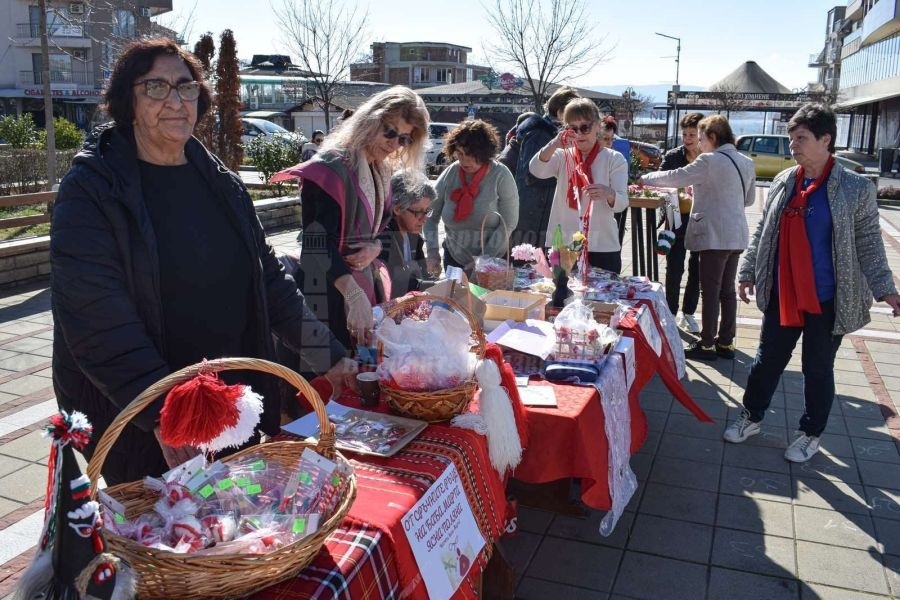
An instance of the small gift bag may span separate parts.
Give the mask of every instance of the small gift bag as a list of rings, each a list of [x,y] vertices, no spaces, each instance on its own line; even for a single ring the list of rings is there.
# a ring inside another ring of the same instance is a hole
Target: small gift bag
[[[515,280],[515,269],[510,266],[509,261],[510,257],[509,232],[503,217],[497,212],[486,214],[481,225],[481,243],[482,255],[475,258],[474,274],[476,283],[480,286],[492,290],[513,290]],[[491,214],[495,214],[499,217],[505,234],[506,248],[506,259],[484,255],[485,243],[485,225],[487,218]]]

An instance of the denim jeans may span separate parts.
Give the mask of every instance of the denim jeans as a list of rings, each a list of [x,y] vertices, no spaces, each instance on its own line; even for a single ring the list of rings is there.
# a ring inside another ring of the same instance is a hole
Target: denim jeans
[[[800,420],[799,429],[807,435],[818,436],[824,431],[835,395],[834,372],[834,360],[843,336],[832,334],[835,318],[834,300],[821,302],[822,315],[805,314],[804,325],[800,327],[785,327],[780,324],[778,295],[774,291],[763,318],[761,336],[756,356],[751,368],[743,401],[752,421],[758,422],[763,419],[778,385],[781,376],[801,335],[803,339],[801,362],[804,379],[805,412]]]
[[[685,268],[686,249],[684,245],[684,240],[690,214],[681,214],[682,222],[680,227],[675,230],[675,241],[672,245],[666,259],[666,269],[665,284],[667,303],[673,315],[677,314],[682,279]],[[699,261],[699,253],[691,251],[688,260],[688,273],[682,305],[682,310],[684,314],[692,315],[696,312],[700,296]]]

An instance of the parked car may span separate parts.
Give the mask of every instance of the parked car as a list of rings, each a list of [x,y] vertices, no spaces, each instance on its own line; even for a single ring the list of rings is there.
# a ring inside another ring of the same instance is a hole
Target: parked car
[[[437,122],[432,122],[429,126],[429,136],[431,144],[431,148],[427,150],[425,156],[426,168],[429,173],[434,174],[438,174],[448,163],[447,158],[443,153],[444,139],[447,134],[458,125],[457,123]]]
[[[756,134],[741,136],[737,139],[736,149],[753,160],[758,178],[771,179],[780,172],[795,165],[796,162],[791,155],[789,147],[789,137],[785,135]],[[851,171],[861,174],[865,174],[865,167],[860,163],[839,155],[835,155],[835,160],[845,168]]]
[[[289,144],[301,146],[309,141],[301,132],[292,132],[270,121],[258,118],[245,117],[241,118],[242,128],[242,134],[241,139],[243,144],[247,144],[252,140],[261,136]]]
[[[654,171],[658,169],[662,161],[662,152],[657,145],[639,141],[628,140],[631,146],[631,150],[632,156],[639,156],[641,169]]]

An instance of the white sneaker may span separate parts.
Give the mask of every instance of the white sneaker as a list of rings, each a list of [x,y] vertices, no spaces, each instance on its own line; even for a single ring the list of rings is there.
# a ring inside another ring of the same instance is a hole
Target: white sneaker
[[[699,334],[701,330],[693,315],[681,313],[677,320],[678,327],[692,334]]]
[[[819,437],[810,436],[798,431],[793,442],[789,445],[784,454],[785,459],[791,462],[802,463],[807,461],[818,452],[820,443]]]
[[[722,438],[731,443],[741,443],[747,440],[751,436],[759,434],[761,430],[761,423],[750,421],[750,413],[744,409],[738,419],[731,423],[724,433]]]

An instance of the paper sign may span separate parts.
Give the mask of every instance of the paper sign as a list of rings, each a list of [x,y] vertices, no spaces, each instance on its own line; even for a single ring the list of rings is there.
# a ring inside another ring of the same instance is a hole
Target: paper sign
[[[539,407],[557,407],[557,399],[553,386],[529,386],[524,388],[519,388],[519,392],[522,403],[526,406]]]
[[[403,527],[416,559],[430,598],[450,598],[466,577],[467,573],[474,564],[485,542],[476,522],[455,466],[451,464],[402,519]]]
[[[552,324],[543,321],[528,319],[524,322],[510,320],[506,321],[491,332],[486,338],[487,342],[495,343],[508,348],[544,359],[553,351],[556,338],[555,331]]]

